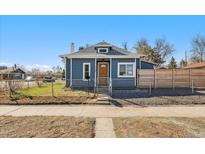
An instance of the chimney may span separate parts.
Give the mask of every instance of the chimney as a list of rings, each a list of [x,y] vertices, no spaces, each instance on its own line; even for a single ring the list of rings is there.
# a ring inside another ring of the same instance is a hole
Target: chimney
[[[70,48],[70,53],[73,53],[75,49],[74,43],[71,43]]]

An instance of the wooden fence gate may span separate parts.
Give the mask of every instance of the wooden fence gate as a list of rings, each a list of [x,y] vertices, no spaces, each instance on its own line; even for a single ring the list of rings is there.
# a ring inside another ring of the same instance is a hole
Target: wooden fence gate
[[[192,86],[195,88],[205,88],[205,69],[138,69],[137,72],[137,86],[140,88],[145,88],[149,87],[156,88],[191,88]]]

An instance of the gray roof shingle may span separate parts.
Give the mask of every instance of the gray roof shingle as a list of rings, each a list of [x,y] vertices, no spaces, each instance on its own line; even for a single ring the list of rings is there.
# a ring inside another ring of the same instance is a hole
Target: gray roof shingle
[[[109,58],[114,57],[119,58],[117,57],[126,58],[131,57],[133,58],[138,57],[140,56],[136,54],[118,47],[109,43],[102,41],[104,42],[100,42],[96,44],[80,50],[76,52],[68,54],[60,55],[60,57],[77,58]],[[112,48],[112,52],[113,51],[117,53],[119,54],[111,54],[113,55],[107,54],[101,54],[96,52],[96,47],[108,47],[108,46]]]

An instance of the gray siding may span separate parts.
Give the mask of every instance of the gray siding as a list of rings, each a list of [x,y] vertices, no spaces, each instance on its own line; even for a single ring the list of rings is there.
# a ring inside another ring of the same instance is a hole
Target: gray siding
[[[64,63],[66,63],[66,67],[65,71],[66,71],[65,75],[66,83],[66,87],[69,87],[70,85],[70,59],[66,58],[66,62]]]
[[[72,87],[92,87],[94,86],[95,70],[95,60],[93,59],[72,59],[72,67],[73,65],[72,74]],[[83,63],[90,63],[91,71],[90,75],[91,81],[90,79],[89,84],[88,86],[88,81],[83,81]]]
[[[88,86],[88,81],[83,81],[83,63],[90,63],[91,71],[91,78],[89,82],[89,87],[94,87],[95,73],[95,59],[72,59],[72,67],[73,65],[72,74],[72,87],[83,87],[87,88]],[[131,58],[127,59],[112,59],[112,81],[113,87],[114,89],[127,88],[135,88],[135,78],[133,77],[119,77],[118,79],[118,63],[121,62],[135,62],[135,60],[134,58],[130,59]],[[66,62],[66,85],[67,87],[70,86],[70,59],[67,59]],[[144,69],[153,69],[154,64],[147,62],[141,61],[141,68]],[[136,69],[139,69],[140,65],[140,60],[138,59],[136,59]],[[97,59],[97,62],[102,61],[109,61],[109,59]],[[98,67],[96,64],[96,75],[98,75]]]
[[[154,64],[148,62],[142,61],[141,62],[141,69],[154,69]]]
[[[127,88],[133,88],[135,87],[135,83],[134,79],[135,79],[134,77],[128,78],[124,77],[118,78],[118,63],[121,62],[135,62],[135,61],[134,57],[133,59],[113,59],[112,62],[112,81],[113,87],[114,89]]]
[[[136,69],[139,69],[140,67],[140,61],[138,57],[136,60]]]

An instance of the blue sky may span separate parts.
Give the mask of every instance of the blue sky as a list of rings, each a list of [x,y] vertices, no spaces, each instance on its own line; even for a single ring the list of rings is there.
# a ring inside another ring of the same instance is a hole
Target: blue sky
[[[174,44],[176,50],[173,55],[178,60],[184,57],[185,50],[190,50],[192,37],[198,34],[205,35],[205,16],[0,16],[0,63],[11,64],[15,63],[24,65],[28,68],[35,66],[41,66],[47,68],[54,65],[62,65],[61,61],[58,55],[70,52],[69,51],[70,42],[75,42],[76,50],[79,46],[83,46],[87,44],[94,44],[100,41],[104,40],[119,46],[121,46],[122,42],[127,41],[130,50],[134,51],[133,47],[137,40],[143,37],[147,38],[152,45],[157,37],[165,37],[170,43]]]

